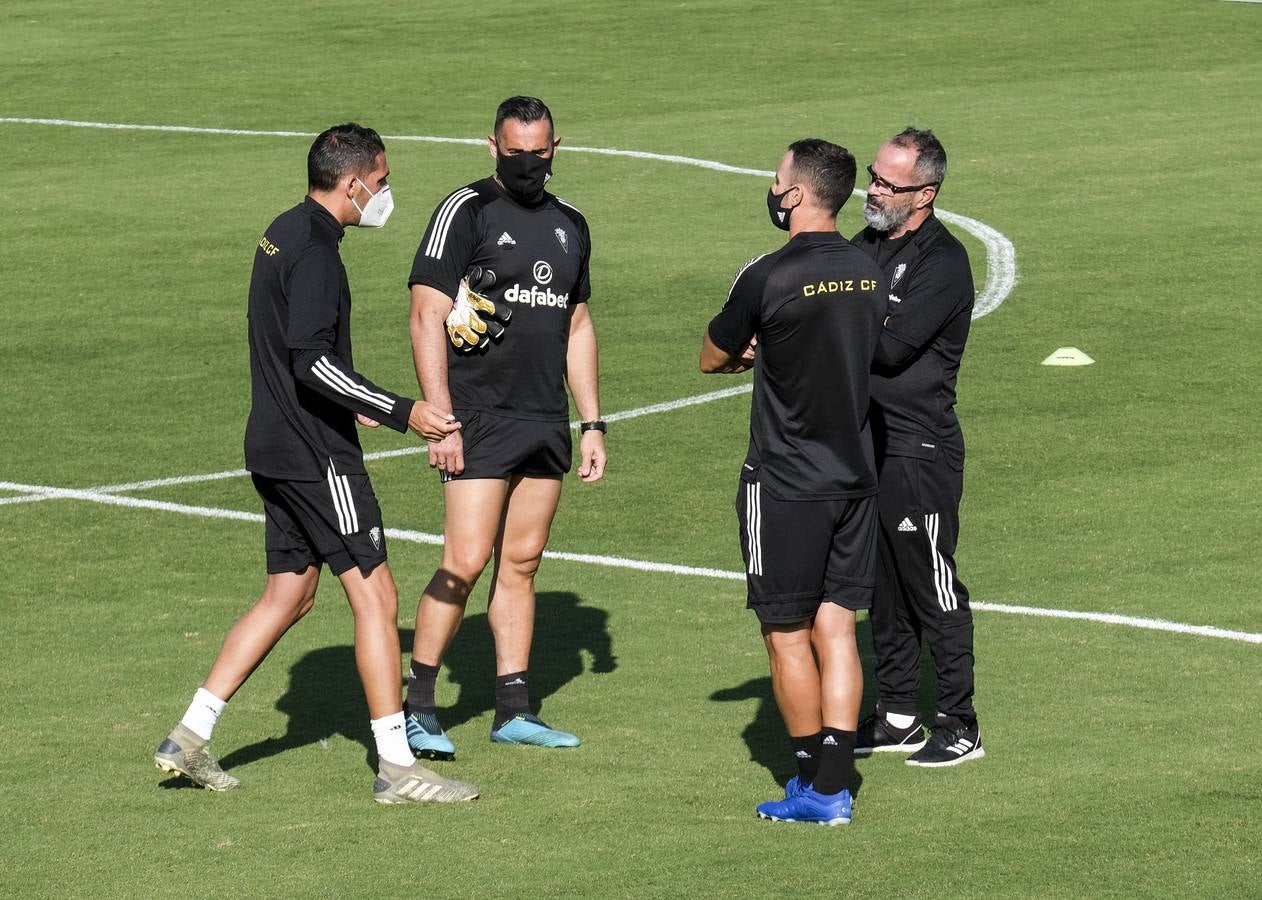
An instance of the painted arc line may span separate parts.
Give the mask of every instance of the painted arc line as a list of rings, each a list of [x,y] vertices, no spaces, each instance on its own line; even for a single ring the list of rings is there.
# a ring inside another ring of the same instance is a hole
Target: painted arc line
[[[987,260],[987,279],[974,304],[973,319],[979,319],[998,308],[1015,287],[1017,280],[1016,254],[1012,242],[1000,232],[978,220],[945,210],[937,210],[938,217],[969,232],[985,245]],[[259,130],[128,123],[111,123],[54,118],[0,117],[0,123],[117,130],[260,137],[315,137],[315,133],[292,131]],[[645,151],[562,145],[561,149],[566,151],[649,160],[691,166],[726,173],[773,177],[773,171],[734,166],[711,160]],[[483,146],[485,139],[414,135],[383,135],[384,140]],[[864,196],[865,192],[855,189],[854,195]]]
[[[667,412],[741,395],[752,392],[752,383],[746,383],[713,391],[608,414],[603,418],[608,422],[625,421],[644,416]],[[250,473],[243,468],[218,472],[171,477],[100,486],[83,489],[88,492],[98,494],[123,493],[193,483],[205,482],[246,476]],[[368,461],[425,453],[428,449],[423,445],[415,446],[366,454],[364,458]],[[0,505],[5,505],[51,499],[57,499],[56,495],[45,492],[38,492],[16,497],[0,498]],[[569,426],[576,430],[580,423],[574,420]]]
[[[1165,620],[1095,612],[1077,611],[983,602],[973,602],[972,606],[975,610],[1049,618],[1082,620],[1148,630],[1217,638],[1262,645],[1262,633],[1243,632],[1202,625],[1192,625]],[[199,506],[80,490],[0,481],[0,490],[39,494],[52,499],[74,499],[104,504],[169,512],[191,516],[263,523],[264,516],[258,513]],[[544,550],[545,558],[598,566],[664,574],[675,574],[744,582],[745,576],[740,572],[603,555]],[[386,528],[386,535],[394,539],[425,545],[442,546],[443,536],[413,530]]]

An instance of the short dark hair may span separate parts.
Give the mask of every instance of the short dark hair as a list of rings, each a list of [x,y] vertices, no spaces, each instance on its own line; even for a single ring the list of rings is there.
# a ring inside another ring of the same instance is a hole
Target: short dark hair
[[[309,190],[332,190],[346,174],[360,175],[373,169],[378,155],[385,153],[384,142],[375,130],[353,123],[332,126],[317,136],[309,151],[307,161]]]
[[[494,123],[493,134],[498,138],[501,126],[506,119],[513,119],[527,124],[544,119],[548,120],[550,137],[553,131],[553,119],[549,108],[543,101],[537,98],[528,96],[513,96],[503,101],[498,107]]]
[[[855,186],[857,168],[855,158],[845,147],[820,139],[804,139],[792,143],[788,149],[793,155],[792,164],[794,179],[806,182],[821,205],[835,216],[851,195]]]
[[[913,171],[916,181],[920,183],[940,185],[945,178],[947,171],[947,157],[943,146],[931,130],[922,130],[910,125],[893,137],[890,142],[896,146],[916,150],[917,158]]]

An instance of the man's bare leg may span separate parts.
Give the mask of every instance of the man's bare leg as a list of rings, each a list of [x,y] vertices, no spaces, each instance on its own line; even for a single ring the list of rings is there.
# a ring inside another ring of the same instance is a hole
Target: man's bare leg
[[[374,720],[401,712],[399,657],[400,651],[397,622],[397,588],[387,563],[381,563],[366,577],[356,566],[339,576],[354,616],[354,641],[356,664],[363,686],[370,716]],[[409,755],[397,762],[411,762]]]
[[[822,721],[820,763],[814,785],[817,794],[837,795],[844,790],[854,791],[857,785],[854,767],[854,753],[859,709],[862,693],[862,670],[855,637],[855,613],[837,604],[824,601],[818,610],[811,634],[811,641],[819,662]]]
[[[374,799],[380,803],[435,802],[457,802],[476,798],[479,792],[474,785],[444,778],[416,763],[407,741],[405,719],[400,698],[399,659],[400,649],[397,624],[397,589],[388,565],[383,562],[365,576],[359,568],[352,568],[339,576],[354,614],[356,662],[369,708],[370,724],[379,758],[377,778],[374,783]]]
[[[807,736],[819,733],[822,723],[820,688],[820,676],[811,644],[811,621],[793,624],[764,624],[761,629],[768,654],[773,692],[784,723],[791,737]]]
[[[413,660],[431,666],[439,665],[462,621],[468,596],[491,556],[499,529],[509,484],[508,479],[474,479],[467,481],[455,480],[444,485],[444,547],[442,564],[426,588],[419,603],[412,653]]]
[[[534,627],[535,599],[534,580],[542,558],[561,492],[561,479],[556,477],[515,476],[511,481],[505,512],[495,550],[495,572],[488,610],[488,619],[495,639],[496,655],[495,709],[491,736],[493,741],[557,748],[579,746],[581,742],[575,735],[550,727],[534,714],[530,704],[528,667]]]
[[[439,667],[462,622],[469,594],[488,562],[500,527],[509,481],[505,479],[454,480],[444,485],[445,518],[443,561],[424,591],[419,603],[408,679],[407,702],[409,744],[416,755],[431,759],[454,759],[455,748],[438,721],[435,699],[435,685]]]
[[[288,629],[312,609],[321,570],[315,566],[308,566],[303,572],[269,574],[263,593],[253,606],[230,629],[202,687],[223,701],[229,700],[264,659]]]
[[[821,754],[821,732],[822,720],[819,667],[811,644],[812,621],[790,624],[763,624],[762,633],[768,656],[774,695],[786,727],[798,770],[797,774],[786,787],[786,796],[798,793],[814,782],[817,773]]]
[[[855,733],[862,682],[854,636],[854,613],[832,603],[822,603],[813,621],[793,626],[762,626],[771,664],[773,689],[798,759],[799,774],[786,785],[785,799],[760,804],[756,810],[761,817],[783,821],[812,821],[831,825],[851,822],[852,798],[846,791],[853,790]]]
[[[207,747],[218,718],[231,698],[289,628],[312,609],[319,578],[319,567],[309,566],[303,572],[270,574],[261,597],[230,629],[203,685],[196,693],[181,722],[171,731],[155,753],[154,762],[160,770],[184,775],[197,784],[217,792],[239,786],[239,780],[223,771]]]
[[[856,731],[863,687],[863,675],[855,633],[856,616],[854,612],[836,604],[826,602],[821,605],[811,633],[811,641],[819,661],[821,694],[822,722],[824,726],[849,731]]]
[[[488,609],[488,618],[495,640],[497,676],[527,670],[532,642],[535,611],[534,579],[539,567],[558,505],[562,484],[560,478],[516,476],[510,482],[502,528],[496,542],[494,578]]]

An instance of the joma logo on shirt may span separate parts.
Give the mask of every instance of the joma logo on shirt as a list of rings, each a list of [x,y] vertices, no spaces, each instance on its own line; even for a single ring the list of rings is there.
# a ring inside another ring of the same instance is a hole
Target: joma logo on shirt
[[[856,283],[859,291],[865,291],[876,290],[877,281],[865,279],[857,281],[850,279],[846,280],[837,280],[821,281],[816,284],[804,285],[802,289],[803,296],[808,298],[819,294],[845,292],[852,292],[856,290]]]
[[[258,245],[266,255],[273,256],[279,252],[280,248],[272,243],[264,236],[260,240]]]

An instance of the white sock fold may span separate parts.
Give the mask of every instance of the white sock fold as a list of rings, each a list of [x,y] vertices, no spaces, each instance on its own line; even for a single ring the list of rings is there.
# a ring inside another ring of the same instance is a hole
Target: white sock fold
[[[414,756],[407,743],[405,719],[402,711],[381,718],[370,720],[371,727],[379,757],[396,765],[409,766],[414,762]]]
[[[203,688],[199,688],[182,719],[181,723],[200,737],[208,741],[211,737],[218,718],[226,707],[227,701],[219,698]]]
[[[916,722],[916,715],[911,715],[886,712],[885,717],[888,723],[898,729],[907,729]]]

